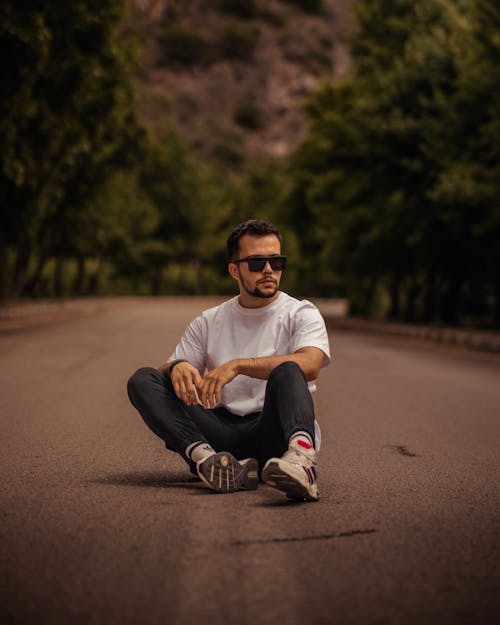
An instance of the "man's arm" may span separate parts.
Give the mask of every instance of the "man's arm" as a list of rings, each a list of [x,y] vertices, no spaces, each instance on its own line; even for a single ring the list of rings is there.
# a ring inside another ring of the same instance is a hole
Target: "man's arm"
[[[284,362],[290,361],[295,362],[299,365],[305,376],[308,381],[317,379],[324,359],[324,355],[321,349],[314,347],[305,347],[299,349],[292,354],[242,359],[235,360],[239,374],[246,375],[254,378],[263,379],[267,379],[273,369]]]
[[[324,354],[321,349],[314,347],[302,347],[292,354],[240,359],[234,359],[206,373],[197,388],[199,398],[203,406],[207,408],[215,407],[221,400],[221,392],[224,386],[240,374],[259,379],[267,379],[273,369],[284,362],[290,361],[295,362],[299,365],[308,381],[313,380],[317,378],[323,362]]]

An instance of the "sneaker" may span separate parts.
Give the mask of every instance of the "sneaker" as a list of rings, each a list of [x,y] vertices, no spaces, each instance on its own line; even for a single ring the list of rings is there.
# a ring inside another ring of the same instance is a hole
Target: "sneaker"
[[[210,488],[220,493],[228,493],[237,491],[241,489],[253,490],[258,487],[258,464],[256,460],[251,458],[239,461],[229,452],[218,452],[197,463],[196,467],[198,475],[202,481]]]
[[[270,458],[266,463],[262,472],[262,478],[265,483],[286,493],[287,498],[313,501],[317,501],[319,497],[316,472],[317,454],[314,448],[305,449],[292,442],[290,447],[281,458]]]

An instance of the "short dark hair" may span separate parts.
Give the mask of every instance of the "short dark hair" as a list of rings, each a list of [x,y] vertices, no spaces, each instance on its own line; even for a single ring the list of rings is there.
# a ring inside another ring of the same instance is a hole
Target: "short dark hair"
[[[282,244],[282,238],[278,229],[272,223],[257,219],[252,219],[244,222],[235,227],[227,239],[227,251],[229,260],[233,260],[237,255],[239,251],[239,241],[242,236],[246,235],[257,236],[275,235]]]

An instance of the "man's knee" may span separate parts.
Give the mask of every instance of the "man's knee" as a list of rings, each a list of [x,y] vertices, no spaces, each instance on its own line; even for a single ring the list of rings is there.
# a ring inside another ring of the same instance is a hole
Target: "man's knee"
[[[300,378],[304,378],[304,375],[300,367],[296,362],[292,361],[285,361],[273,369],[269,377],[269,381],[275,382],[276,381],[282,381],[299,376]]]
[[[133,402],[133,397],[143,393],[155,383],[157,383],[162,374],[158,370],[151,367],[142,367],[135,372],[129,379],[127,385],[127,389],[129,397]]]

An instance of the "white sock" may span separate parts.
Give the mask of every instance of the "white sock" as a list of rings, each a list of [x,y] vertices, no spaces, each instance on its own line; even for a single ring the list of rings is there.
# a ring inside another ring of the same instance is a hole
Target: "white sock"
[[[293,434],[289,440],[289,449],[292,445],[292,443],[297,444],[301,447],[305,449],[310,449],[314,447],[314,445],[311,436],[305,431],[298,431]]]
[[[195,463],[197,463],[216,453],[210,444],[202,441],[198,441],[186,447],[185,453],[187,457],[191,459]]]

